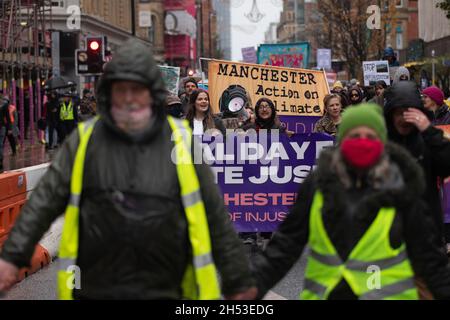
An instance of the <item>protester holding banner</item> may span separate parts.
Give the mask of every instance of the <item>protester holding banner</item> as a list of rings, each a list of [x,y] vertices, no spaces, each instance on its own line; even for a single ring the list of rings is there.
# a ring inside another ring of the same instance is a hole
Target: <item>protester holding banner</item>
[[[269,243],[266,251],[254,258],[253,269],[258,282],[260,298],[285,275],[301,255],[307,245],[310,249],[301,299],[417,299],[418,295],[413,279],[415,274],[421,274],[436,299],[450,299],[450,271],[447,258],[437,245],[425,203],[420,199],[425,187],[421,168],[404,149],[387,142],[387,131],[381,110],[375,105],[366,104],[344,110],[337,137],[338,147],[322,151],[316,169],[306,179],[300,188],[296,203]],[[376,284],[372,281],[375,269],[380,273]]]
[[[433,113],[432,125],[445,125],[450,124],[450,111],[448,107],[444,102],[444,94],[441,89],[435,86],[430,87],[422,91],[424,106],[425,108]]]
[[[341,96],[337,94],[330,94],[325,97],[324,101],[325,109],[325,113],[323,117],[317,122],[314,128],[314,132],[322,133],[326,133],[330,135],[335,136],[337,132],[337,128],[341,121],[341,113],[342,109]]]
[[[255,109],[256,119],[254,124],[249,124],[244,126],[244,130],[255,129],[258,133],[260,129],[271,130],[280,130],[281,132],[285,132],[285,128],[281,126],[281,122],[278,117],[276,111],[275,105],[274,105],[273,101],[267,98],[260,98],[255,105]]]
[[[252,123],[253,124],[255,123],[256,119],[255,111],[254,108],[248,105],[245,108],[246,111],[248,115],[248,120],[247,118],[246,124]]]
[[[434,222],[434,227],[438,235],[438,244],[444,247],[443,222],[443,214],[439,197],[437,183],[439,177],[444,178],[450,175],[450,142],[445,139],[442,131],[432,126],[428,117],[429,113],[424,107],[420,94],[415,83],[403,81],[396,84],[386,94],[386,98],[385,115],[387,123],[389,135],[389,139],[405,147],[423,168],[425,175],[426,187],[426,191],[423,198],[430,208],[430,214]]]
[[[198,89],[193,91],[190,97],[186,118],[191,126],[194,135],[203,135],[207,130],[211,134],[215,135],[217,134],[221,134],[225,135],[226,130],[222,123],[221,119],[213,115],[210,104],[210,100],[208,92],[202,89]]]

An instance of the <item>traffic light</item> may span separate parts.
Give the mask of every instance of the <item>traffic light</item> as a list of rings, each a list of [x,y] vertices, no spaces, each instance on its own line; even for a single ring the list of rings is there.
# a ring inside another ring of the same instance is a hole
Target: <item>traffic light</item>
[[[86,47],[87,61],[88,69],[87,74],[101,74],[103,71],[103,66],[104,62],[105,52],[106,41],[104,36],[98,36],[94,37],[86,37]]]
[[[79,49],[75,50],[75,68],[76,74],[77,76],[82,75],[87,75],[89,72],[89,66],[88,55],[86,50],[82,50]]]

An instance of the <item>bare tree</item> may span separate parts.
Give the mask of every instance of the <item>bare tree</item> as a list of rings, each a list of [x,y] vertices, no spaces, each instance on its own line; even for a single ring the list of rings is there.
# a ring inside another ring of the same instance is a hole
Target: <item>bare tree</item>
[[[385,42],[385,26],[395,13],[395,4],[383,13],[382,18],[381,29],[377,30],[372,30],[367,27],[367,21],[369,17],[367,10],[370,5],[375,4],[380,1],[360,0],[318,0],[318,7],[317,24],[314,24],[314,28],[313,32],[320,47],[332,48],[333,56],[346,61],[351,78],[361,76],[362,62],[371,59],[377,59],[384,48]]]

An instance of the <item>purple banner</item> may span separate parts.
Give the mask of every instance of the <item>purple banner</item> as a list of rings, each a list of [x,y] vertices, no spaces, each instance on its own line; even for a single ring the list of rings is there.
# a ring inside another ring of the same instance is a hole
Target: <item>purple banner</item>
[[[211,167],[214,173],[216,181],[222,190],[224,201],[237,232],[273,232],[285,218],[295,201],[300,185],[313,169],[321,150],[333,145],[333,139],[326,135],[320,134],[295,134],[290,138],[285,134],[270,136],[261,132],[257,135],[227,135],[225,144],[218,136],[215,141],[206,141],[213,138],[203,137],[203,150],[206,161]]]
[[[443,188],[442,197],[442,204],[444,215],[444,220],[446,224],[450,224],[450,178],[446,180]]]
[[[321,117],[309,116],[279,116],[279,117],[283,124],[286,128],[288,130],[296,133],[303,134],[313,133],[314,128],[315,124]]]

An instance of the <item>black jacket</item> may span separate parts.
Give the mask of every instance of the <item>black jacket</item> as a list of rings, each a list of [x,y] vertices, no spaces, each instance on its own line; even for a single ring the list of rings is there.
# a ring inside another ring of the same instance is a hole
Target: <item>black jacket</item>
[[[4,130],[9,130],[10,126],[10,121],[8,108],[9,104],[10,103],[6,100],[1,99],[0,102],[0,128],[1,130],[4,126],[6,129]]]
[[[114,59],[108,64],[99,85],[97,94],[101,116],[93,132],[88,148],[85,163],[83,188],[80,207],[80,243],[77,263],[82,271],[81,289],[74,292],[76,298],[95,299],[179,299],[181,295],[180,284],[188,263],[192,261],[191,247],[189,242],[186,217],[182,205],[176,168],[170,157],[174,146],[171,140],[171,131],[164,112],[165,98],[164,84],[157,67],[146,47],[132,42],[117,52]],[[66,141],[23,209],[1,253],[2,258],[20,267],[28,265],[35,245],[54,220],[64,212],[69,200],[70,178],[75,155],[79,142],[79,136],[76,129]],[[206,210],[212,242],[212,253],[223,283],[223,294],[235,293],[253,284],[246,257],[223,204],[223,200],[215,183],[210,168],[205,164],[195,165]],[[152,95],[154,116],[150,129],[140,136],[131,136],[117,129],[110,115],[110,83],[116,79],[126,79],[147,83]]]
[[[46,104],[46,119],[48,124],[55,125],[60,121],[60,104],[57,98],[51,98]]]
[[[276,231],[265,252],[254,260],[254,272],[258,282],[259,293],[261,297],[282,278],[299,258],[308,242],[310,209],[315,192],[320,189],[324,196],[324,205],[322,211],[325,228],[340,257],[345,261],[374,220],[381,207],[395,207],[397,213],[390,234],[390,242],[393,248],[398,248],[402,243],[406,243],[407,253],[416,273],[423,277],[435,297],[450,299],[450,270],[447,264],[448,259],[440,247],[436,245],[433,226],[426,213],[426,207],[420,198],[424,189],[423,174],[420,168],[402,148],[391,144],[386,146],[386,153],[389,157],[366,177],[358,180],[343,162],[338,149],[322,151],[318,164],[318,168],[310,174],[300,188],[298,199],[285,220]],[[344,279],[343,279],[330,295],[329,299],[357,299]]]
[[[390,88],[386,94],[386,103],[384,111],[388,130],[389,139],[394,142],[399,144],[408,150],[414,158],[421,166],[425,174],[426,189],[423,198],[430,208],[430,213],[436,225],[439,235],[439,239],[443,239],[443,214],[440,201],[437,182],[439,177],[444,178],[450,175],[450,141],[444,138],[442,131],[431,126],[422,133],[415,129],[409,136],[401,136],[396,130],[393,123],[392,114],[395,109],[413,107],[418,109],[425,113],[431,120],[433,115],[423,107],[419,92],[414,82],[401,81],[395,86]]]

